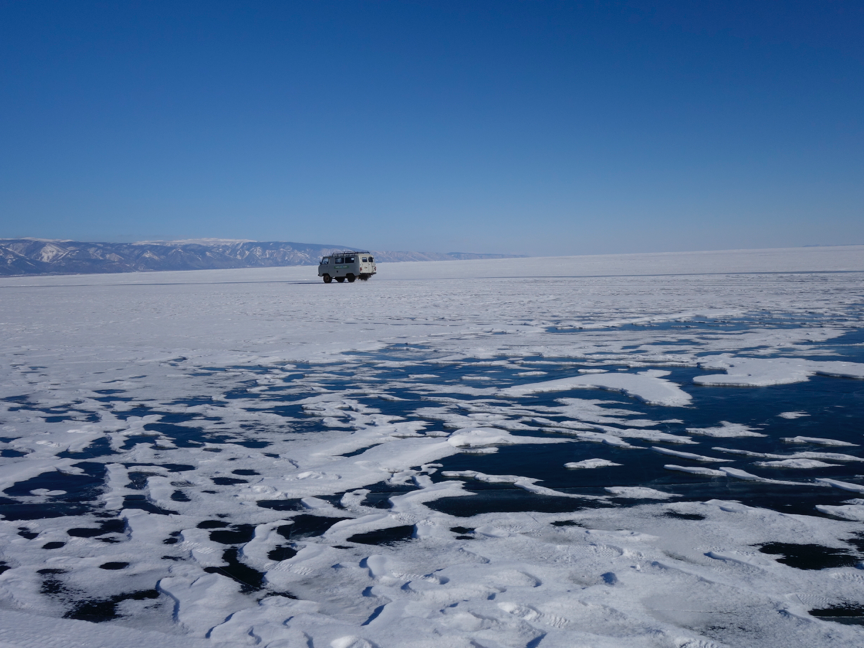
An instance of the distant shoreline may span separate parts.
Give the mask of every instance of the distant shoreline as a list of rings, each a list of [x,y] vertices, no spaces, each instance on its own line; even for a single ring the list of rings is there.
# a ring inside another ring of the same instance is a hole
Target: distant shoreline
[[[314,244],[287,242],[263,242],[243,240],[207,239],[155,242],[117,243],[22,238],[18,239],[0,239],[0,276],[18,276],[115,273],[302,266],[316,265],[320,257],[337,250],[352,249],[351,246]],[[520,255],[467,253],[461,252],[439,253],[386,251],[372,251],[379,262],[436,261],[512,258],[524,258]]]

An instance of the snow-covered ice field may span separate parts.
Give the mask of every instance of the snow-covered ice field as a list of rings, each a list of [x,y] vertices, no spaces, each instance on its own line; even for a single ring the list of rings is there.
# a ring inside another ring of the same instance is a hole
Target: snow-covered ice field
[[[388,264],[368,283],[324,285],[309,267],[200,272],[0,278],[0,646],[46,646],[477,647],[564,647],[861,646],[864,634],[864,245],[834,248]]]

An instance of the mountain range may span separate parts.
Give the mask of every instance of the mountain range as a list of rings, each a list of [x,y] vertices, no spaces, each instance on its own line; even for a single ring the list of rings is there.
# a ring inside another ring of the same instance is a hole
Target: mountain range
[[[357,249],[343,246],[286,242],[262,242],[243,240],[206,239],[173,241],[148,241],[132,243],[90,242],[20,238],[16,239],[0,239],[0,276],[51,274],[80,274],[178,270],[188,270],[315,265],[321,257],[338,250]],[[390,262],[503,258],[512,258],[517,255],[458,253],[433,253],[372,251],[377,262]]]

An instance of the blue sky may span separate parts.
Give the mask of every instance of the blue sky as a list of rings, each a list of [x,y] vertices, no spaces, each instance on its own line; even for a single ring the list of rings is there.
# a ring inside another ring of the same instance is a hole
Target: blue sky
[[[311,242],[397,250],[499,252],[544,255],[827,245],[864,242],[864,1],[668,2],[415,1],[318,2],[0,1],[0,237],[35,237],[109,241],[208,237]]]

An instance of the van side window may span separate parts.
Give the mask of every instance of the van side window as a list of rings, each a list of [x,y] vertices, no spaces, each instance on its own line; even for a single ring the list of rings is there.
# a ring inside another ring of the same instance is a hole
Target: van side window
[[[328,257],[323,257],[321,263],[323,265],[328,265],[329,263],[330,258]]]
[[[343,263],[343,258],[341,257],[336,257],[334,261],[334,263],[339,264]]]
[[[345,258],[345,262],[348,263],[354,263],[355,261],[355,257],[353,256],[349,256]]]

